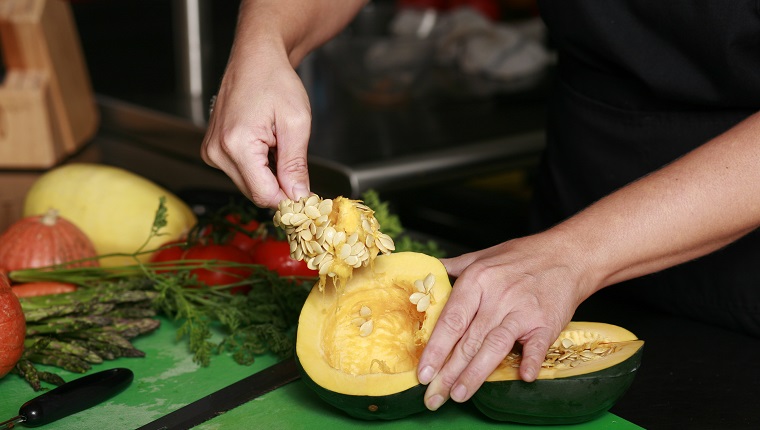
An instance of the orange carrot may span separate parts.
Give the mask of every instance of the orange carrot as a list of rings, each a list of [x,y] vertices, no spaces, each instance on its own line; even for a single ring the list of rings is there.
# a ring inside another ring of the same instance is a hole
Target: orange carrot
[[[73,284],[49,281],[43,281],[39,282],[32,282],[13,285],[11,288],[12,290],[18,298],[38,296],[73,292],[77,290],[77,287]]]

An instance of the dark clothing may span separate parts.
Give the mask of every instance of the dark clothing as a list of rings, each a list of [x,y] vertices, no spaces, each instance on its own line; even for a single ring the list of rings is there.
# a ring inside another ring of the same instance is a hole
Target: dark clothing
[[[668,163],[726,130],[760,109],[760,0],[687,0],[652,1],[540,0],[542,16],[546,22],[559,59],[557,87],[550,102],[547,135],[547,148],[541,167],[541,178],[536,190],[535,227],[542,229],[557,223],[613,191]],[[755,232],[722,250],[694,261],[605,290],[603,294],[619,294],[637,298],[670,311],[751,333],[760,336],[760,233]]]

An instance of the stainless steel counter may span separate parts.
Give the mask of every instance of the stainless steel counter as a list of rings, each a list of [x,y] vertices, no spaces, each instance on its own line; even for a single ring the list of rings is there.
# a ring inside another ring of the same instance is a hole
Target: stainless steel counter
[[[327,153],[352,142],[341,143],[329,136],[316,134],[310,148],[309,164],[315,191],[328,195],[348,195],[356,197],[368,189],[382,191],[403,188],[412,188],[453,181],[532,163],[543,146],[543,130],[535,130],[466,142],[421,148],[417,150],[407,151],[409,144],[401,138],[397,143],[398,151],[392,149],[383,156],[374,157],[371,149],[365,148],[373,142],[361,143],[346,156],[333,159]],[[158,157],[168,157],[187,165],[188,170],[208,170],[200,159],[199,149],[206,129],[188,119],[103,95],[97,97],[102,116],[101,130],[97,138],[102,143],[107,162],[141,170],[140,166],[149,162],[141,156],[129,157],[121,146],[134,146],[134,150],[152,152]],[[168,176],[192,176],[192,172],[161,170],[148,170],[148,175],[161,183],[173,182]],[[220,184],[209,184],[216,188]]]
[[[402,193],[403,206],[419,208],[422,212],[406,214],[411,218],[420,216],[428,202],[473,178],[535,165],[543,147],[545,104],[552,71],[531,81],[512,85],[495,85],[480,78],[437,68],[426,72],[424,82],[408,99],[392,104],[373,104],[353,96],[319,50],[306,59],[298,70],[310,95],[313,121],[309,151],[312,190],[326,196],[344,195],[356,198],[369,189],[377,190],[386,198],[394,193]],[[236,192],[236,187],[226,175],[204,164],[199,153],[206,126],[209,94],[189,91],[187,77],[178,72],[187,69],[187,49],[176,49],[177,38],[170,25],[181,15],[186,18],[178,28],[183,30],[192,21],[183,14],[185,2],[138,1],[123,3],[82,2],[74,7],[101,115],[101,126],[95,141],[105,163],[126,167],[175,191],[198,189]],[[200,50],[209,53],[204,70],[212,88],[220,79],[229,50],[236,12],[235,2],[201,2],[208,6],[214,23]],[[441,228],[450,233],[452,225],[468,224],[449,216]],[[522,211],[498,201],[506,216]],[[476,199],[475,194],[459,189],[455,198]],[[144,23],[137,33],[130,23],[137,19]],[[459,206],[468,207],[469,201],[458,201]],[[430,225],[428,218],[419,224]],[[495,201],[493,193],[484,193]],[[462,237],[472,236],[462,231]]]

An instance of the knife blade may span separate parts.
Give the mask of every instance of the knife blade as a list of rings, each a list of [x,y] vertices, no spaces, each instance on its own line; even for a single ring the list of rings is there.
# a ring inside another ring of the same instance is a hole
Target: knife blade
[[[168,414],[138,428],[137,430],[185,430],[193,427],[258,397],[299,379],[300,375],[294,358],[289,358],[251,375]]]

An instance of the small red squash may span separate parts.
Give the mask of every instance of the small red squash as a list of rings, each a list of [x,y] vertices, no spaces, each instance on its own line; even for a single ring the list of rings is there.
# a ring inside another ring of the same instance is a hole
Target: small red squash
[[[26,327],[24,314],[18,299],[11,289],[8,278],[4,272],[0,271],[0,379],[11,371],[23,353]]]
[[[50,209],[47,213],[23,218],[10,226],[0,237],[0,268],[10,271],[31,268],[45,267],[93,257],[97,255],[93,244],[83,231],[69,221],[59,216],[56,210]],[[99,266],[98,260],[94,259],[69,264],[68,267]]]

